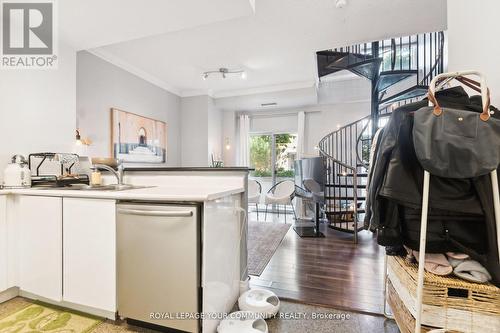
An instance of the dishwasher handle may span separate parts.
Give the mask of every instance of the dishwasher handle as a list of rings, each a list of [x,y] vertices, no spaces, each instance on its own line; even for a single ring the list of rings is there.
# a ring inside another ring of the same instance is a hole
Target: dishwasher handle
[[[173,211],[151,210],[144,210],[132,209],[118,208],[118,213],[131,215],[148,216],[171,217],[189,217],[193,216],[193,212],[189,210],[180,211]]]

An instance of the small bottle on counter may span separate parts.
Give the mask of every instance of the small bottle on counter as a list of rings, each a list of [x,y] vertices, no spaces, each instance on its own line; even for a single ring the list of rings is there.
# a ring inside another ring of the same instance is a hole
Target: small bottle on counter
[[[100,171],[96,169],[92,171],[91,178],[91,182],[90,180],[91,186],[100,186],[102,183],[102,176]]]
[[[22,183],[23,187],[29,188],[32,185],[31,180],[31,172],[29,168],[27,163],[26,163],[22,165]]]

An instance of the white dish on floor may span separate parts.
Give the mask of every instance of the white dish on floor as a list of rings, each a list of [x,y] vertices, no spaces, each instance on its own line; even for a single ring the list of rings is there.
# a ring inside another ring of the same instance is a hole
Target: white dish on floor
[[[260,289],[251,289],[240,296],[238,300],[239,309],[243,311],[249,311],[258,313],[263,317],[261,318],[267,319],[275,316],[279,310],[280,306],[280,301],[278,297],[272,292],[268,290]]]
[[[238,311],[230,314],[226,319],[222,320],[217,328],[217,333],[269,333],[267,324],[264,319],[261,318],[259,314],[249,311]]]

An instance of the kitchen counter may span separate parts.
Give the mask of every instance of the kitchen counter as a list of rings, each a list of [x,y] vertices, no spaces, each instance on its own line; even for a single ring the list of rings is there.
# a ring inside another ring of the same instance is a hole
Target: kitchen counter
[[[142,315],[118,309],[117,299],[118,287],[117,226],[124,226],[123,213],[116,206],[128,201],[138,201],[140,206],[147,207],[146,202],[156,202],[157,209],[164,210],[194,207],[198,211],[191,222],[185,224],[190,228],[174,228],[176,232],[188,232],[188,237],[178,237],[180,242],[165,242],[176,247],[170,251],[180,255],[172,257],[173,265],[180,265],[179,270],[188,265],[183,261],[190,252],[192,257],[196,254],[195,263],[182,281],[174,280],[178,285],[186,286],[191,294],[191,304],[182,311],[192,312],[229,313],[239,297],[240,280],[247,281],[247,231],[243,215],[247,208],[247,172],[234,170],[230,172],[208,172],[204,170],[178,171],[130,171],[125,174],[124,183],[141,187],[120,191],[55,189],[51,188],[6,189],[0,190],[0,229],[0,234],[8,235],[6,244],[0,238],[0,272],[8,272],[0,275],[0,301],[20,295],[114,320],[120,310],[133,318]],[[218,322],[215,318],[198,322],[206,333],[215,333]],[[103,186],[116,183],[115,177],[105,173],[102,178]],[[159,321],[160,325],[177,328],[177,322]],[[135,217],[139,221],[148,222],[148,214]],[[156,233],[147,233],[142,236],[157,240]],[[178,297],[177,290],[170,291],[173,297]],[[147,240],[138,242],[140,246],[148,244]],[[204,293],[195,296],[201,286]]]
[[[46,189],[37,188],[29,189],[8,189],[0,190],[0,195],[14,194],[36,196],[59,197],[88,198],[103,199],[126,200],[163,201],[179,201],[202,202],[216,200],[231,195],[241,193],[245,191],[244,187],[236,185],[217,185],[213,184],[209,185],[185,184],[176,184],[169,186],[163,186],[116,191],[68,190]]]

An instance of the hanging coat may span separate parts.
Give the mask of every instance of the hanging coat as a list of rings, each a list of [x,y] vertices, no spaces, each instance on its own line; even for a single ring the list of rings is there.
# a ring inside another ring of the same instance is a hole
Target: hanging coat
[[[377,232],[378,243],[385,246],[395,246],[403,244],[418,250],[420,230],[420,211],[422,198],[423,170],[415,154],[412,137],[413,118],[411,113],[428,104],[427,99],[419,102],[408,104],[394,110],[381,139],[370,187],[368,191],[368,201],[370,205],[367,209],[365,221],[370,230]],[[453,179],[431,176],[430,188],[428,234],[428,252],[437,252],[456,251],[466,253],[483,264],[490,272],[498,285],[500,278],[500,266],[498,262],[498,245],[496,241],[496,234],[490,176],[486,175],[472,179]],[[480,98],[470,98],[462,87],[455,87],[435,93],[440,105],[460,109],[481,112]],[[498,111],[493,117],[499,117]]]

